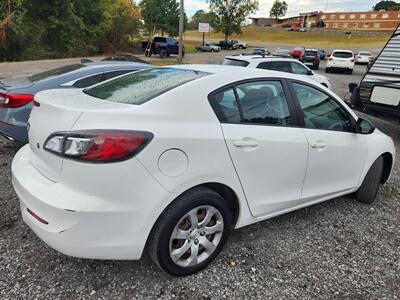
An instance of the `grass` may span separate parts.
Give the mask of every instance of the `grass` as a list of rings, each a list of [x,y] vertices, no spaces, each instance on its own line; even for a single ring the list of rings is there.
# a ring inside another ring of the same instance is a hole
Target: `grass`
[[[382,46],[386,43],[390,36],[391,35],[360,35],[354,34],[350,36],[343,34],[334,34],[310,32],[292,32],[277,30],[270,30],[262,28],[251,27],[247,27],[242,29],[243,33],[240,35],[232,35],[231,38],[242,40],[248,42],[255,42],[275,44],[311,47],[329,47],[333,48],[346,47],[356,48],[360,47],[377,46]],[[202,39],[202,34],[195,31],[189,31],[185,33],[186,44],[193,39]],[[217,40],[223,40],[225,36],[221,33],[210,33],[206,35],[206,40],[214,39]]]

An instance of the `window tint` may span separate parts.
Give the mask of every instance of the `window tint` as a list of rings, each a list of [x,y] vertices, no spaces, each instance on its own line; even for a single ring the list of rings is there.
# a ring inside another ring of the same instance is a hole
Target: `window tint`
[[[241,121],[240,113],[238,108],[237,105],[235,94],[233,89],[229,89],[222,92],[215,94],[215,96],[214,97],[219,110],[223,121],[236,123]]]
[[[305,66],[300,63],[295,62],[291,62],[292,73],[300,75],[307,75],[309,71],[309,69],[305,67]]]
[[[240,60],[232,59],[224,59],[224,62],[223,60],[222,65],[226,65],[237,66],[245,67],[249,65],[249,62]]]
[[[87,77],[77,81],[73,84],[74,87],[79,88],[85,88],[91,86],[100,82],[102,78],[102,73]]]
[[[206,76],[208,73],[191,70],[175,68],[154,68],[131,73],[121,77],[119,77],[94,87],[84,90],[85,93],[94,97],[104,100],[128,104],[142,104],[170,90],[190,81]]]
[[[242,110],[244,123],[253,123],[277,125],[291,125],[292,123],[285,95],[281,83],[278,81],[267,81],[263,82],[255,82],[243,84],[237,86],[239,101]]]
[[[291,68],[289,62],[283,61],[274,61],[270,62],[264,62],[259,64],[257,68],[272,70],[290,73],[291,72]]]
[[[102,77],[101,81],[105,81],[112,78],[125,74],[130,72],[137,71],[135,70],[120,70],[116,71],[112,71],[103,73],[103,77]]]
[[[62,67],[50,70],[33,75],[28,78],[33,82],[39,81],[45,79],[55,76],[57,76],[70,72],[77,70],[86,66],[82,64],[71,64],[73,65],[69,65]]]
[[[343,52],[335,51],[332,55],[333,57],[340,58],[352,58],[353,56],[353,54],[349,52]]]
[[[351,126],[350,119],[347,112],[334,100],[326,94],[314,88],[302,84],[294,83],[293,85],[302,110],[304,115],[305,125],[307,128],[340,131],[351,131]]]

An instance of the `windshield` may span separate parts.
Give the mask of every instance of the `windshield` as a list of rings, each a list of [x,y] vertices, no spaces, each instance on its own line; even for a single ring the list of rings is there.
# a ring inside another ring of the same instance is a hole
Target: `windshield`
[[[239,66],[244,67],[248,66],[249,62],[241,60],[231,59],[224,59],[224,62],[223,60],[222,65]]]
[[[335,52],[331,55],[337,58],[352,58],[353,56],[354,55],[350,52]]]
[[[360,52],[359,55],[364,56],[371,56],[371,53],[369,52]]]
[[[138,105],[146,102],[168,91],[188,82],[202,77],[208,75],[208,73],[175,68],[155,68],[132,73],[126,75],[85,90],[83,91],[89,95],[104,100],[121,103]]]
[[[73,65],[69,65],[62,67],[50,70],[33,75],[28,77],[30,81],[35,82],[52,77],[61,75],[70,72],[77,70],[86,66],[82,64],[71,64]]]

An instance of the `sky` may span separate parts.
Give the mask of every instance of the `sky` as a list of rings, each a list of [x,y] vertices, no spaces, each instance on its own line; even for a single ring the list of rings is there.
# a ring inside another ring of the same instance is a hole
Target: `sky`
[[[316,10],[321,11],[367,11],[371,10],[372,6],[380,0],[285,0],[288,4],[288,12],[287,16],[294,16],[301,12],[316,11]],[[208,10],[208,5],[207,0],[185,0],[185,10],[189,16],[193,15],[199,9]],[[259,0],[259,11],[252,16],[261,17],[265,17],[269,16],[269,11],[272,6],[274,0]]]

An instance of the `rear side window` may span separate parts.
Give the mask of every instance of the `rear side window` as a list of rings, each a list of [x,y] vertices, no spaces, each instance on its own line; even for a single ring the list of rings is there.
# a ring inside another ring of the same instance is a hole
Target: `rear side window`
[[[245,67],[249,65],[249,62],[241,60],[231,59],[224,59],[223,63],[221,64],[223,65],[238,66]]]
[[[227,122],[236,123],[241,121],[241,118],[240,113],[238,108],[235,94],[233,89],[231,88],[221,92],[220,92],[214,95],[215,100],[220,114],[222,119]]]
[[[121,103],[138,105],[146,102],[168,91],[188,82],[208,75],[208,73],[175,68],[155,68],[132,73],[115,79],[85,90],[83,91],[89,95],[104,100]]]
[[[292,71],[289,62],[285,61],[273,61],[271,62],[264,62],[259,64],[257,68],[264,69],[272,70],[277,71],[289,73]]]
[[[340,58],[352,58],[353,56],[353,54],[349,52],[345,52],[337,51],[338,52],[334,52],[332,55],[333,57]]]
[[[74,87],[79,88],[85,88],[96,84],[102,81],[102,73],[99,74],[93,75],[82,79],[77,81],[73,84]]]
[[[292,121],[290,115],[288,106],[284,91],[280,81],[264,81],[262,82],[255,82],[243,84],[237,86],[240,106],[242,110],[244,123],[277,125],[284,126],[292,125]]]
[[[136,71],[134,70],[120,70],[116,71],[112,71],[103,73],[103,77],[102,77],[101,81],[105,81],[112,78],[125,74],[131,72]]]

